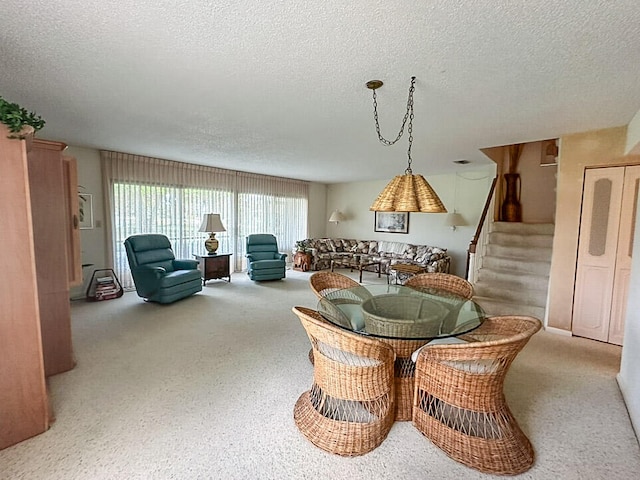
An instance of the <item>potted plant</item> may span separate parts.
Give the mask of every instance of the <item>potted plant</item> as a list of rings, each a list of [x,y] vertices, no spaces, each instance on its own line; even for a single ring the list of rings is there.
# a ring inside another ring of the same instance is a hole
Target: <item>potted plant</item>
[[[306,253],[310,249],[306,240],[295,241],[295,246],[296,252]]]
[[[0,96],[0,123],[7,125],[10,133],[9,138],[24,139],[44,127],[45,122],[40,116],[21,107],[18,104],[9,102]]]

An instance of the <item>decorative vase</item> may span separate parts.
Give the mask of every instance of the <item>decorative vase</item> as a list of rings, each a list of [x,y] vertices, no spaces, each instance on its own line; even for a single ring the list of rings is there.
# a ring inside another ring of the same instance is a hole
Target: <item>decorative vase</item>
[[[209,237],[205,242],[205,248],[209,254],[209,255],[213,255],[217,251],[219,244],[218,240],[215,237],[215,232],[211,232]]]
[[[505,173],[504,176],[506,185],[505,188],[505,194],[501,209],[501,217],[502,221],[513,222],[522,222],[522,209],[520,201],[520,194],[521,184],[520,175],[516,173]]]

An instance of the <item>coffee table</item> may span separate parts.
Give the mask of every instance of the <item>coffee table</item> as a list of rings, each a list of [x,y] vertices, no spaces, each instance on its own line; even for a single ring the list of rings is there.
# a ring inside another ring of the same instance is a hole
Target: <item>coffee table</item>
[[[372,260],[364,256],[357,255],[355,256],[346,256],[336,257],[331,260],[331,271],[333,272],[335,267],[350,268],[352,272],[355,269],[359,271],[359,283],[362,283],[362,270],[373,271],[369,268],[377,266],[378,279],[381,277],[381,263]],[[373,270],[374,274],[377,270]]]
[[[397,263],[390,266],[389,269],[390,274],[387,278],[389,283],[392,275],[395,279],[394,283],[398,285],[398,274],[404,274],[407,278],[417,274],[426,273],[427,269],[423,266],[412,264]]]

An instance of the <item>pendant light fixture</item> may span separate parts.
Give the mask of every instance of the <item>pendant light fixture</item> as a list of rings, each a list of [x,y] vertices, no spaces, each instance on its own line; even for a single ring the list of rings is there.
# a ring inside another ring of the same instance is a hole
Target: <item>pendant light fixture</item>
[[[415,88],[415,77],[412,77],[409,92],[406,112],[399,132],[395,140],[389,141],[381,135],[377,109],[377,99],[376,90],[382,86],[383,82],[379,80],[374,80],[367,82],[366,86],[373,91],[374,120],[379,141],[384,145],[389,146],[395,144],[402,136],[408,120],[407,128],[409,140],[408,153],[408,165],[403,175],[399,175],[393,178],[379,195],[369,209],[373,211],[393,212],[447,213],[447,211],[439,197],[422,175],[413,174],[411,167],[412,162],[411,153],[413,138],[412,134],[413,110],[413,95]]]

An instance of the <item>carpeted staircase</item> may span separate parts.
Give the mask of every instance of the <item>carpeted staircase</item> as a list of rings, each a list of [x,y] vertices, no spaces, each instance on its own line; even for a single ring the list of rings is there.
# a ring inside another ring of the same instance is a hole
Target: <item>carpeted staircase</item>
[[[474,299],[491,315],[513,314],[530,315],[543,320],[545,313],[554,229],[554,224],[530,224],[510,222],[494,222],[491,226],[485,255],[474,286],[475,294]]]

